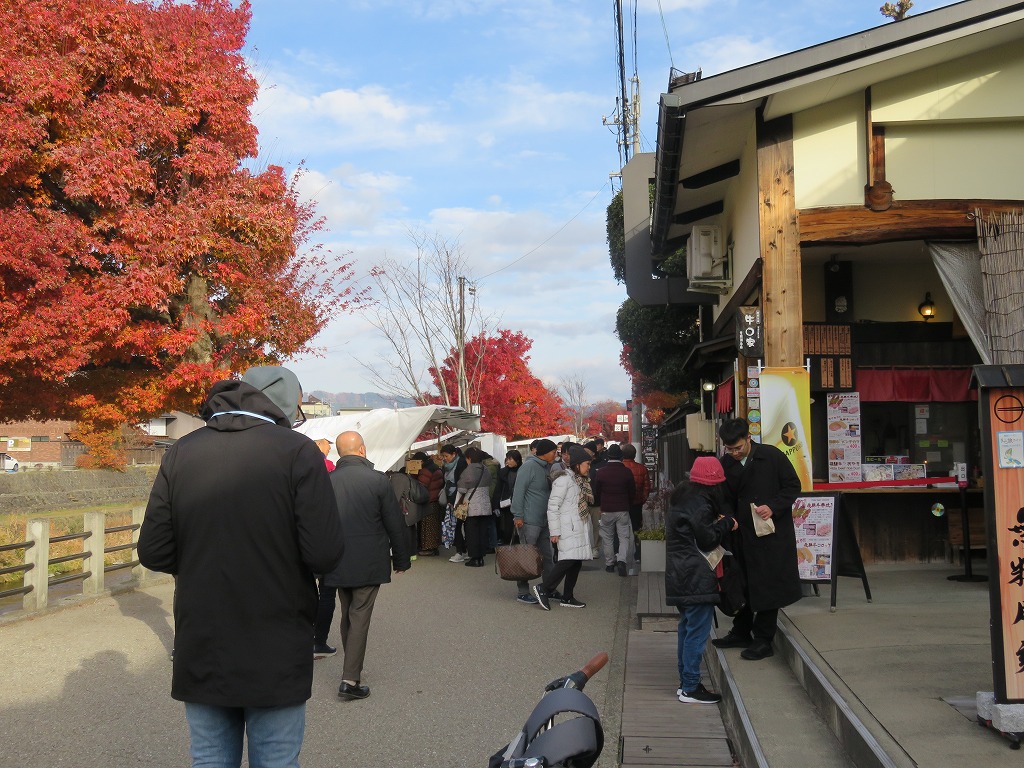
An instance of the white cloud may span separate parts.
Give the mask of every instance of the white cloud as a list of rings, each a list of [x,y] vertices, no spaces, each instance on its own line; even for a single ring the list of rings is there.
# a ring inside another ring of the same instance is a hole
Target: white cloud
[[[305,170],[299,177],[297,185],[302,200],[315,200],[318,213],[326,218],[330,231],[334,233],[350,233],[354,230],[360,231],[373,230],[384,216],[402,216],[405,212],[398,195],[410,185],[410,179],[387,173],[374,173],[355,170],[352,165],[346,164],[327,173],[317,170]]]
[[[771,58],[783,52],[775,40],[768,38],[755,39],[748,36],[732,35],[724,35],[698,41],[688,46],[687,53],[689,59],[702,69],[704,76],[710,76]]]
[[[328,91],[311,93],[308,85],[282,81],[273,86],[261,87],[253,111],[254,121],[260,130],[261,141],[277,139],[291,146],[315,146],[319,151],[327,147],[352,152],[369,149],[383,149],[397,147],[412,148],[441,144],[450,137],[450,129],[433,119],[431,108],[402,100],[380,85],[366,85],[356,89],[336,88]]]

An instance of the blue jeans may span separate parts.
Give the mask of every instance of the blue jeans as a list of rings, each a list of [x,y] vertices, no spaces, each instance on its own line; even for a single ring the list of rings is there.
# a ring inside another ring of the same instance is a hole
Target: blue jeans
[[[248,740],[248,761],[250,768],[299,768],[298,757],[304,736],[305,704],[285,707],[224,707],[193,703],[185,703],[186,715],[190,732],[192,767],[237,768],[241,765],[244,735]]]
[[[682,690],[690,693],[697,687],[701,680],[700,670],[703,653],[709,636],[714,614],[714,604],[695,604],[697,605],[678,606],[680,617],[677,630],[678,671]]]

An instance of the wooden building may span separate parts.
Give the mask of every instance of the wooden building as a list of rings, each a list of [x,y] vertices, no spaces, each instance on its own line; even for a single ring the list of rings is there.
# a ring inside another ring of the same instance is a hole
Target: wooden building
[[[926,464],[928,476],[945,476],[961,461],[976,476],[979,454],[976,395],[970,388],[971,367],[979,363],[1024,362],[1024,2],[969,0],[711,77],[694,74],[673,78],[659,105],[657,153],[636,155],[623,170],[627,292],[641,304],[687,303],[700,306],[702,340],[687,363],[717,389],[714,399],[718,418],[745,415],[746,379],[752,365],[810,368],[814,483],[828,481],[826,393],[858,393],[863,456],[899,456],[909,463]],[[933,526],[913,514],[898,542],[865,553],[868,559],[925,559],[937,551]],[[762,321],[763,351],[749,358],[736,343],[740,307],[757,307]],[[892,518],[882,521],[877,538],[892,537]]]

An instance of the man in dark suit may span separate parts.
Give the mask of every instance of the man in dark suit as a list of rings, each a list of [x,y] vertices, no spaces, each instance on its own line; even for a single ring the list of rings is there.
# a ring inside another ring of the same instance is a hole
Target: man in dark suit
[[[723,424],[718,432],[727,453],[722,462],[726,478],[725,486],[726,504],[739,523],[739,530],[733,535],[732,548],[745,575],[747,604],[734,618],[732,628],[726,636],[711,641],[717,648],[743,647],[742,658],[750,660],[759,660],[773,655],[772,641],[776,633],[778,610],[799,600],[802,594],[799,578],[792,506],[801,489],[799,477],[788,458],[774,446],[752,442],[746,419],[732,419]],[[755,533],[754,516],[774,524],[775,532],[760,536]]]
[[[381,584],[390,583],[392,568],[399,575],[410,568],[411,542],[399,504],[390,482],[384,473],[377,471],[366,457],[366,448],[360,433],[351,431],[340,433],[336,442],[339,460],[330,476],[344,533],[346,551],[335,568],[323,577],[323,583],[329,587],[337,587],[342,610],[341,637],[344,653],[343,678],[338,691],[339,697],[346,700],[364,699],[370,695],[369,687],[360,683],[369,627],[375,601]]]

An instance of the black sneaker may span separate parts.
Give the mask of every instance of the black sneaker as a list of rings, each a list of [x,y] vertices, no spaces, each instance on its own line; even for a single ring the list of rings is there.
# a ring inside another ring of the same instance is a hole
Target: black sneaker
[[[549,600],[555,600],[559,601],[563,599],[563,595],[557,590],[554,590],[547,594]]]
[[[616,569],[614,565],[606,565],[605,570],[606,572],[610,573],[614,573]]]
[[[337,648],[324,643],[318,643],[314,642],[313,647],[313,653],[314,659],[322,658],[336,654]]]
[[[561,607],[572,608],[585,608],[587,604],[574,598],[562,598],[559,603]]]
[[[721,695],[710,692],[700,682],[694,690],[688,692],[680,691],[677,697],[679,701],[683,703],[700,704],[718,704],[722,699]]]
[[[616,565],[616,569],[620,577],[626,577],[628,574],[626,563],[623,561],[618,561]]]
[[[530,594],[521,594],[517,596],[516,600],[521,603],[529,605],[536,605],[538,602],[537,598]]]
[[[732,648],[737,647],[746,648],[750,646],[753,638],[749,635],[741,635],[731,631],[723,637],[711,639],[712,645],[718,648]]]
[[[538,584],[533,587],[533,592],[541,608],[546,611],[550,611],[550,603],[548,597],[544,591]]]

